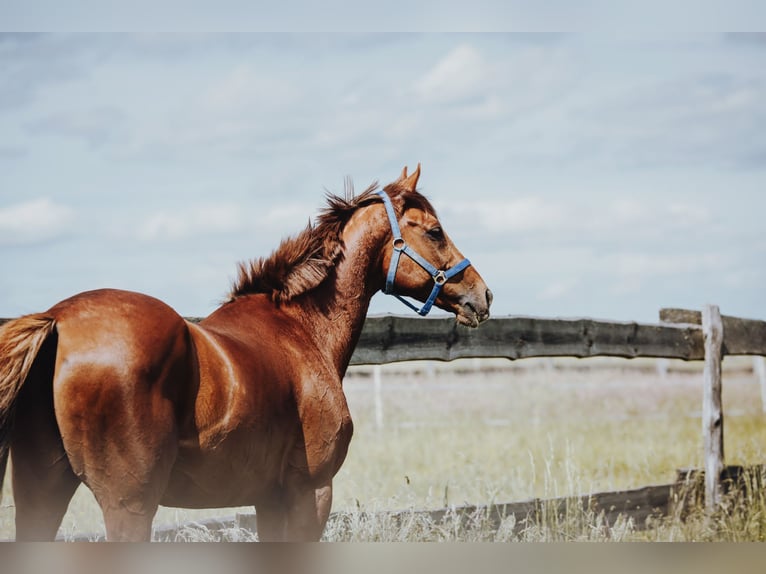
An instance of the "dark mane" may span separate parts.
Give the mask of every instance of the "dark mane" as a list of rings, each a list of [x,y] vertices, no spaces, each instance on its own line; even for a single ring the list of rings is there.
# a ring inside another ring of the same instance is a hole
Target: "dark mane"
[[[260,293],[268,294],[274,302],[287,301],[316,287],[322,283],[342,255],[341,233],[348,220],[358,208],[380,201],[375,192],[378,186],[375,182],[359,195],[355,197],[351,181],[346,181],[344,198],[327,193],[327,205],[320,213],[315,223],[309,223],[305,229],[297,235],[284,239],[269,257],[239,263],[237,279],[233,283],[229,296],[229,301],[244,295]],[[391,197],[399,196],[403,198],[402,209],[417,207],[435,215],[433,207],[427,199],[419,193],[403,190],[396,182],[385,187]]]

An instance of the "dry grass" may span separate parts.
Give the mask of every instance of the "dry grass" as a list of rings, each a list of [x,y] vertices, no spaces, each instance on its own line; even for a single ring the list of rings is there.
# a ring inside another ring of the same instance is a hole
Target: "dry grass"
[[[699,364],[671,362],[669,372],[660,375],[653,360],[527,360],[516,363],[463,361],[447,364],[388,365],[383,368],[382,403],[383,427],[375,425],[375,395],[369,368],[353,369],[344,385],[355,424],[355,434],[346,463],[335,480],[334,509],[344,513],[327,526],[326,540],[764,540],[766,508],[760,489],[752,487],[740,499],[728,501],[728,511],[712,520],[692,508],[685,522],[674,517],[653,523],[650,530],[639,533],[629,521],[608,526],[600,516],[575,508],[562,515],[556,512],[520,529],[510,518],[497,529],[488,527],[486,516],[448,515],[436,522],[408,510],[468,504],[484,504],[578,495],[672,482],[678,468],[702,466],[701,420],[702,377]],[[727,464],[765,463],[766,419],[761,409],[760,392],[748,360],[728,358],[724,363],[725,452]],[[104,531],[100,514],[87,490],[81,488],[65,519],[61,534]],[[250,509],[220,509],[216,511],[160,510],[154,525],[176,524],[213,516],[230,516]],[[179,536],[185,540],[251,540],[254,535],[237,529],[216,533],[190,527]],[[7,483],[0,520],[0,538],[13,536],[11,500]],[[388,510],[405,511],[394,520]]]
[[[593,493],[674,481],[677,468],[698,467],[702,464],[701,420],[702,382],[700,372],[672,371],[663,378],[654,371],[636,371],[631,361],[601,362],[602,368],[580,369],[591,361],[535,362],[516,369],[473,372],[457,376],[437,371],[429,377],[416,372],[384,373],[383,392],[384,428],[374,426],[374,393],[369,380],[351,378],[345,387],[357,428],[347,461],[336,480],[336,508],[353,508],[358,502],[365,508],[441,507],[450,504],[474,504]],[[728,372],[724,384],[725,431],[727,464],[744,464],[763,461],[766,426],[754,377],[746,372]]]
[[[763,488],[765,476],[762,469],[748,471],[744,476],[741,488],[727,494],[719,511],[710,517],[690,492],[700,493],[700,489],[687,491],[687,503],[678,503],[669,516],[648,519],[647,524],[638,525],[632,519],[621,516],[610,522],[603,512],[595,512],[583,507],[576,498],[544,504],[540,511],[520,520],[511,515],[496,519],[496,508],[486,507],[466,513],[454,508],[437,518],[426,512],[411,510],[393,513],[388,511],[370,512],[359,509],[335,513],[326,527],[323,540],[333,542],[570,542],[578,541],[597,542],[709,542],[713,541],[742,542],[766,540],[766,499]],[[211,530],[202,525],[190,525],[165,541],[184,542],[236,542],[257,541],[257,536],[253,532],[237,527]]]

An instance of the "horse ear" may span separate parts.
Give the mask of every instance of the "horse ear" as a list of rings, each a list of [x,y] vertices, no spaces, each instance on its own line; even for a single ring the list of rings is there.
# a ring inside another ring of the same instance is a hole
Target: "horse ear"
[[[407,178],[407,166],[404,166],[404,167],[399,179],[401,181]]]
[[[412,174],[408,176],[406,174],[406,166],[403,172],[403,176],[401,184],[404,188],[411,192],[415,191],[420,174],[420,163],[418,163],[416,170]]]

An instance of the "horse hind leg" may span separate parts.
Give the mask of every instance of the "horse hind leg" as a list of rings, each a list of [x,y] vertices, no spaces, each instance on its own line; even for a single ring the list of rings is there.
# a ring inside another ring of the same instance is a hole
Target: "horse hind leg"
[[[64,449],[54,412],[52,388],[53,363],[55,355],[55,337],[45,344],[36,358],[25,384],[19,394],[10,451],[12,462],[13,493],[16,510],[16,541],[50,541],[54,540],[70,501],[80,482],[73,471]]]
[[[103,449],[90,454],[84,465],[84,481],[92,491],[103,512],[107,541],[150,542],[152,531],[152,522],[169,480],[171,467],[176,455],[176,450],[173,431],[169,431],[152,440],[145,436],[145,442],[121,435],[112,437],[102,445]],[[109,469],[105,468],[100,460],[110,460]],[[173,413],[165,413],[168,418]]]
[[[135,441],[128,447],[128,439],[121,436],[121,440],[113,439],[96,453],[91,453],[84,465],[84,482],[92,491],[102,511],[108,541],[118,541],[145,542],[151,539],[153,520],[168,482],[170,473],[169,461],[175,460],[175,451],[170,444],[139,444]],[[100,460],[110,460],[107,469]]]
[[[12,471],[14,485],[13,490],[16,509],[16,541],[53,541],[56,537],[58,530],[65,515],[70,501],[80,483],[68,463],[62,449],[62,459],[42,464],[38,457],[33,458],[27,458],[15,456]]]
[[[75,468],[79,469],[84,483],[91,489],[102,511],[108,541],[150,541],[152,531],[152,522],[170,479],[171,470],[177,455],[177,434],[172,406],[168,401],[152,405],[139,402],[113,402],[108,409],[112,424],[103,429],[96,426],[89,428],[82,438],[82,444],[87,446],[80,449],[81,462],[75,463]],[[65,435],[65,441],[75,441]]]

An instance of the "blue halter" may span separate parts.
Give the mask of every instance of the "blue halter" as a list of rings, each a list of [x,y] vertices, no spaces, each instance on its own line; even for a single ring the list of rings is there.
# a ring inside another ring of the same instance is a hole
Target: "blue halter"
[[[430,311],[444,284],[451,278],[471,265],[470,261],[466,258],[447,270],[440,270],[436,268],[418,254],[415,250],[408,246],[402,237],[393,206],[389,197],[384,191],[380,190],[376,192],[383,200],[391,227],[393,238],[393,250],[387,275],[384,293],[395,297],[422,316],[426,316]],[[427,300],[420,309],[399,295],[394,292],[394,282],[400,258],[402,253],[406,255],[430,274],[434,281],[434,286]]]

